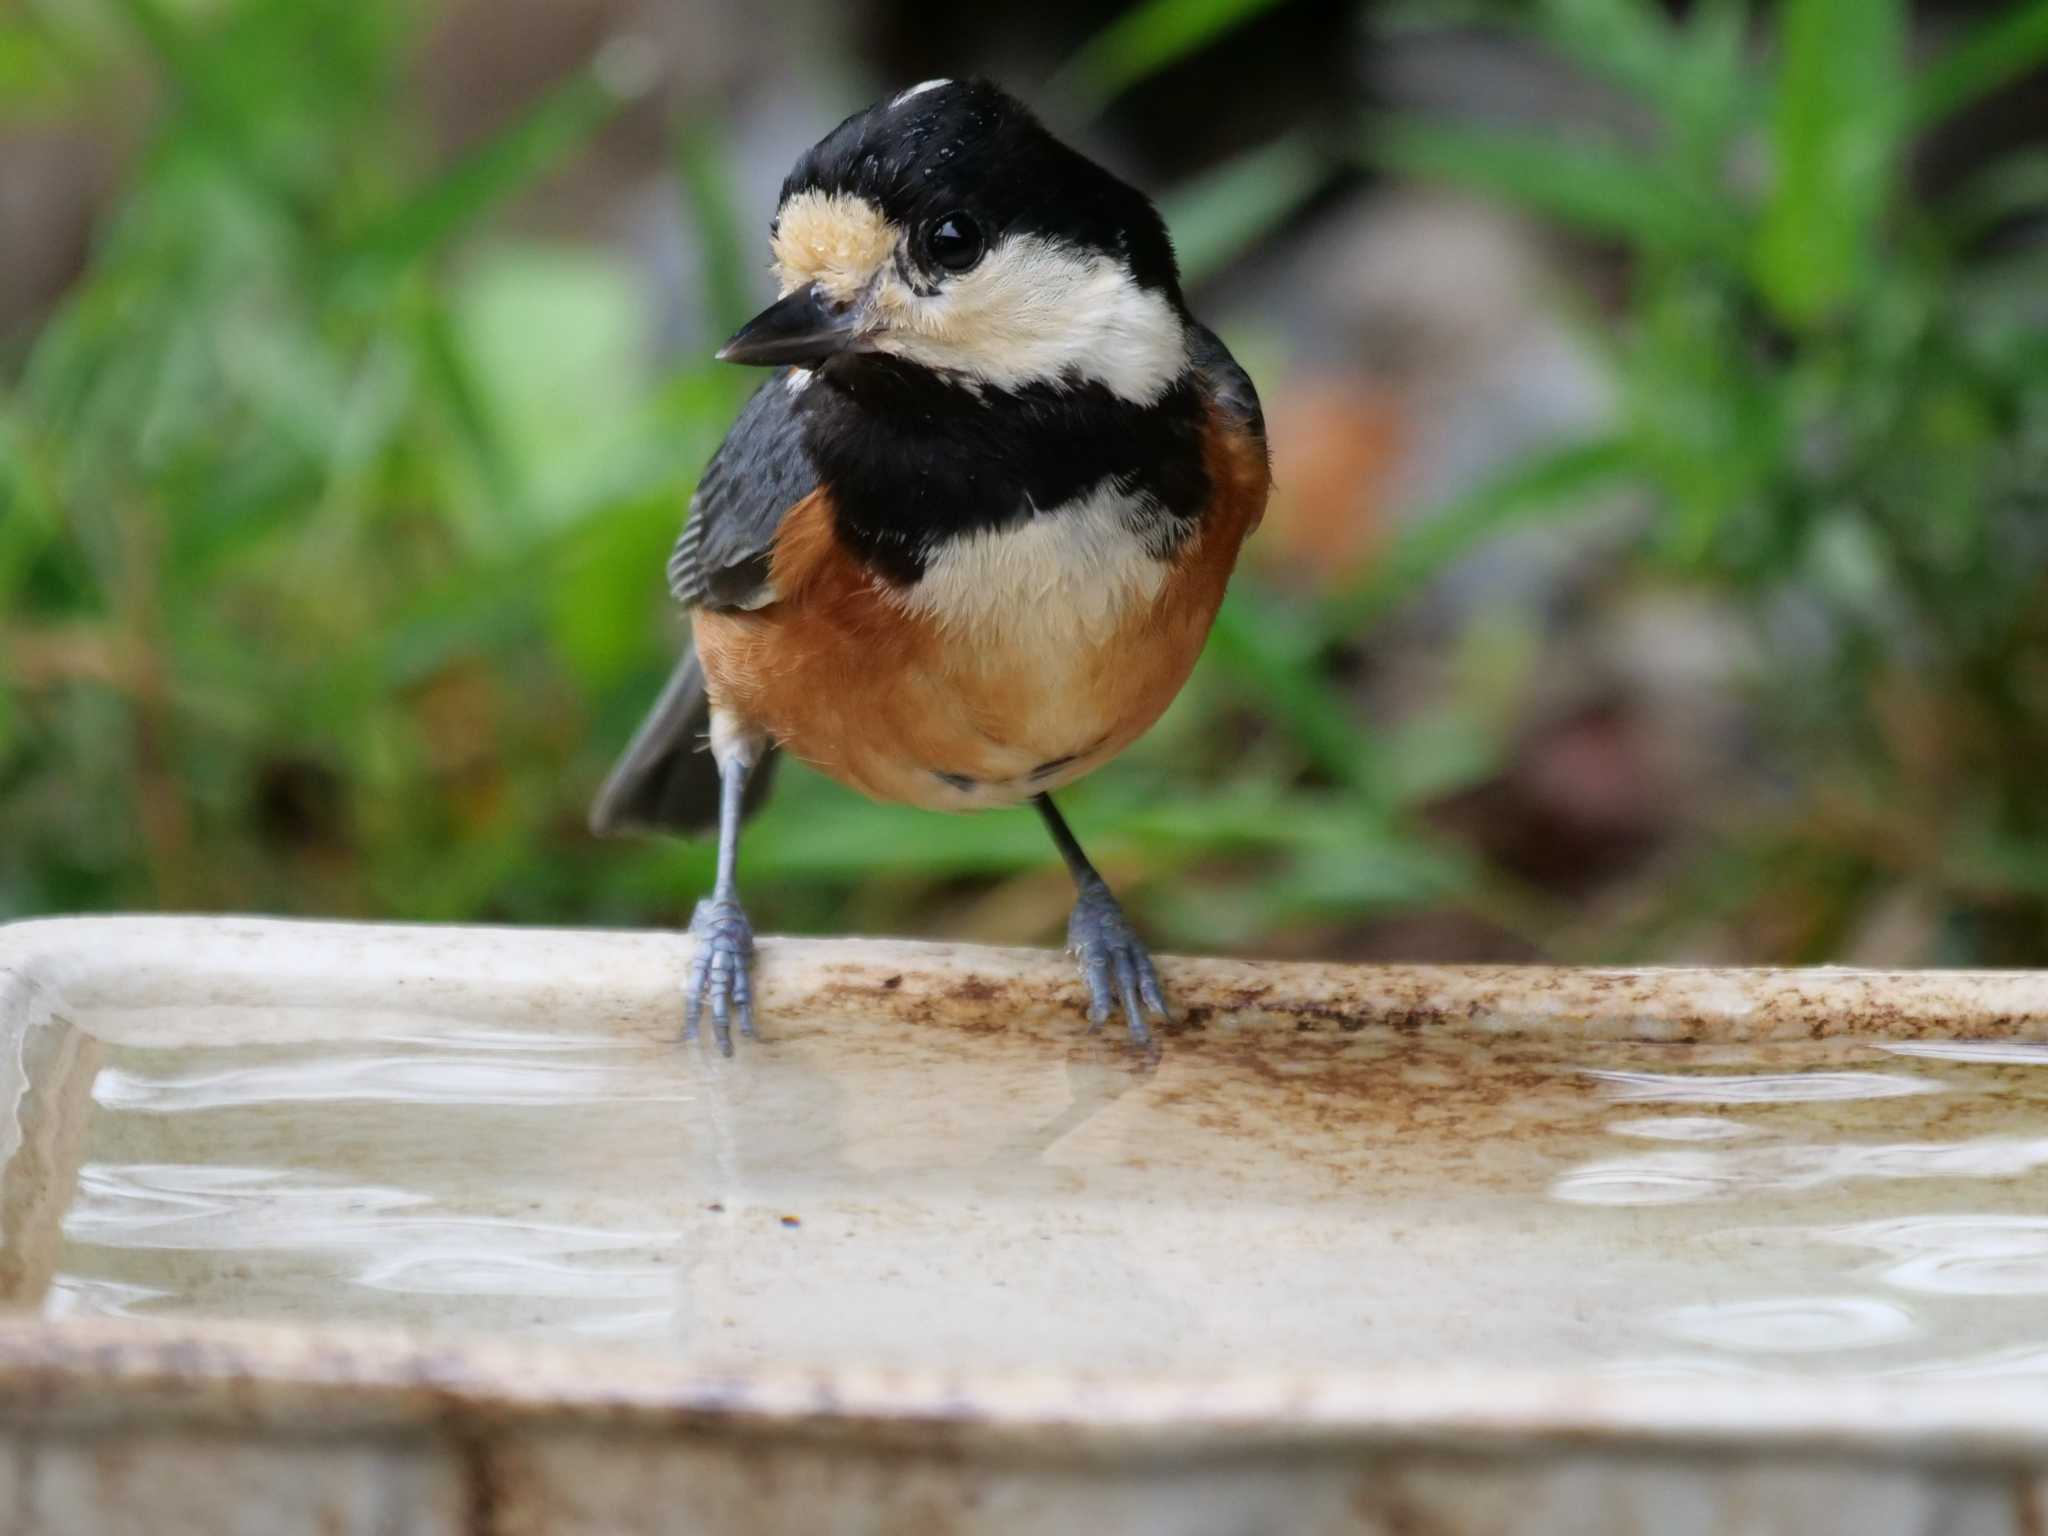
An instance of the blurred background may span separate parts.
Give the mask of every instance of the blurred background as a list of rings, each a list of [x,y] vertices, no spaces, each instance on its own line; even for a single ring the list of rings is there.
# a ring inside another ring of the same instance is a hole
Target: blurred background
[[[709,847],[591,841],[584,807],[664,676],[679,630],[661,574],[697,472],[758,376],[710,363],[710,349],[768,296],[765,227],[787,164],[849,110],[931,75],[994,74],[1078,143],[1161,197],[1197,304],[1259,380],[1272,425],[1278,489],[1195,681],[1139,748],[1065,797],[1082,836],[1162,947],[1359,958],[2048,964],[2048,13],[2044,0],[1527,0],[1521,4],[1202,0],[985,7],[893,0],[0,0],[0,915],[151,908],[572,924],[677,923],[710,879]],[[764,927],[1056,943],[1069,883],[1029,810],[953,818],[876,805],[792,767],[744,847],[742,881]]]

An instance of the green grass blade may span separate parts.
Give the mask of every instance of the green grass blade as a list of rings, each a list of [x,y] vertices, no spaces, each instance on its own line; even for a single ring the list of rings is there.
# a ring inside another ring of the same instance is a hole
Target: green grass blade
[[[355,281],[387,278],[437,250],[472,226],[484,213],[524,188],[588,139],[628,101],[596,67],[579,72],[510,125],[349,242],[342,259],[342,275]]]
[[[1304,665],[1295,647],[1285,642],[1286,626],[1265,623],[1259,611],[1264,598],[1242,583],[1228,594],[1211,633],[1209,652],[1282,727],[1322,771],[1357,793],[1368,808],[1388,809],[1387,776],[1375,745],[1357,723],[1355,707],[1329,687],[1313,667]]]
[[[424,307],[418,321],[418,349],[425,381],[445,412],[454,438],[468,459],[489,497],[505,518],[522,527],[530,521],[530,499],[517,464],[492,413],[445,307],[436,302]]]
[[[32,458],[28,435],[17,422],[4,400],[0,400],[0,627],[10,618],[11,599],[33,560],[59,535],[58,518]]]
[[[0,16],[0,102],[12,111],[30,104],[45,108],[63,101],[78,71],[72,59],[41,17],[31,11],[21,16]]]
[[[1054,75],[1047,88],[1048,95],[1067,104],[1077,116],[1093,116],[1129,87],[1181,60],[1276,4],[1279,0],[1142,0],[1093,37]]]
[[[1635,465],[1630,445],[1622,438],[1606,438],[1569,446],[1522,463],[1409,528],[1377,563],[1361,587],[1332,601],[1328,622],[1337,632],[1357,633],[1414,596],[1453,563],[1491,537],[1544,516],[1563,515],[1582,510],[1588,498],[1619,486]]]
[[[732,180],[730,146],[724,132],[709,118],[686,126],[676,137],[674,152],[677,174],[685,202],[693,216],[702,266],[702,303],[709,329],[721,339],[737,330],[759,307],[757,301],[761,285],[746,256],[747,244],[738,224],[738,196]]]
[[[1969,180],[1937,210],[1941,226],[1957,244],[1967,244],[1993,231],[2007,220],[2048,210],[2048,148],[2014,154],[1989,166]]]
[[[1949,48],[1921,73],[1910,94],[1910,117],[1916,124],[1928,125],[1984,97],[2048,61],[2048,0],[2023,0],[2003,14],[1975,28]]]
[[[1160,205],[1174,239],[1184,280],[1193,285],[1216,274],[1307,201],[1323,180],[1327,166],[1305,138],[1292,135],[1239,156],[1174,191]]]
[[[1673,74],[1683,65],[1683,53],[1675,27],[1651,0],[1547,0],[1531,9],[1530,29],[1583,69],[1608,80],[1641,99],[1657,104],[1666,100]]]
[[[1487,128],[1382,120],[1371,126],[1362,156],[1378,168],[1422,180],[1448,182],[1559,221],[1587,234],[1668,248],[1723,247],[1732,234],[1726,215],[1692,196],[1663,166],[1616,146],[1587,140],[1561,141]]]
[[[289,207],[294,203],[290,189],[264,162],[259,149],[263,137],[260,125],[239,87],[230,57],[200,39],[158,0],[113,0],[114,6],[138,36],[160,71],[182,100],[191,121],[232,173],[272,204]]]
[[[1675,152],[1688,170],[1710,188],[1720,190],[1733,145],[1762,114],[1763,90],[1750,63],[1751,8],[1747,0],[1702,0],[1694,7],[1674,56],[1674,68],[1663,92],[1664,118]]]
[[[1871,266],[1880,217],[1891,195],[1903,138],[1906,19],[1903,0],[1788,0],[1782,11],[1780,64],[1771,129],[1774,180],[1752,255],[1753,273],[1765,297],[1781,317],[1795,324],[1811,324],[1829,317],[1860,288]]]
[[[1588,74],[1616,86],[1637,99],[1659,106],[1667,102],[1673,73],[1684,66],[1689,45],[1654,0],[1382,0],[1369,11],[1374,34],[1389,39],[1436,34],[1456,29],[1478,29],[1501,34],[1560,55]]]

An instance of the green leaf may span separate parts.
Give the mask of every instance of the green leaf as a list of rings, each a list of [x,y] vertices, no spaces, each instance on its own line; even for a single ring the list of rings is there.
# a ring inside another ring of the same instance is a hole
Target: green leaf
[[[1684,57],[1674,25],[1651,0],[1547,0],[1531,8],[1528,27],[1579,66],[1620,86],[1646,101],[1659,104],[1667,98],[1673,74],[1684,65]]]
[[[0,19],[0,102],[12,108],[33,102],[39,106],[61,99],[68,84],[66,62],[37,17]]]
[[[1180,188],[1161,201],[1161,211],[1173,235],[1184,281],[1194,285],[1220,271],[1304,203],[1322,182],[1327,167],[1304,137],[1290,136],[1236,157]]]
[[[1674,53],[1674,67],[1660,99],[1676,153],[1689,174],[1698,178],[1710,196],[1723,196],[1725,172],[1734,146],[1762,112],[1762,91],[1750,62],[1751,17],[1748,0],[1699,0]]]
[[[425,307],[418,322],[418,345],[425,380],[444,411],[453,436],[498,512],[516,527],[524,528],[530,520],[530,498],[518,465],[449,310],[437,302]],[[490,543],[488,537],[472,535],[472,548]]]
[[[1046,836],[1038,817],[1020,812],[939,818],[910,806],[861,801],[834,785],[825,796],[794,789],[796,781],[812,777],[805,771],[776,786],[779,798],[786,790],[810,800],[831,799],[831,814],[766,816],[748,829],[746,856],[749,869],[761,875],[781,878],[872,880],[879,867],[899,875],[945,878],[1044,866],[1047,858]]]
[[[114,8],[123,15],[176,90],[193,121],[227,167],[267,201],[288,207],[292,201],[291,190],[263,161],[257,149],[263,138],[258,110],[250,103],[231,54],[194,35],[184,20],[171,14],[159,0],[113,0]]]
[[[707,118],[686,127],[675,138],[675,160],[684,198],[694,218],[702,267],[702,305],[710,329],[721,337],[736,331],[755,311],[758,282],[747,254],[737,215],[738,197],[733,183],[729,142],[716,122]]]
[[[645,304],[624,264],[610,253],[577,247],[495,242],[464,263],[450,315],[467,373],[502,460],[490,489],[515,496],[508,510],[557,514],[605,486],[625,458],[645,375]]]
[[[1131,86],[1181,60],[1275,4],[1278,0],[1142,0],[1093,37],[1054,75],[1047,88],[1048,95],[1067,103],[1077,116],[1092,116]]]
[[[2004,896],[2019,893],[2048,899],[2048,842],[2002,841],[1986,828],[1958,840],[1958,845],[1950,852],[1943,872],[1949,880],[1964,887]]]
[[[1721,14],[1741,7],[1744,0],[1699,0],[1683,33],[1656,0],[1381,0],[1370,11],[1373,30],[1382,37],[1440,33],[1453,29],[1480,29],[1508,35],[1535,48],[1557,54],[1583,71],[1660,110],[1671,107],[1674,78],[1694,67],[1701,39],[1713,42],[1725,26]]]
[[[547,592],[549,636],[555,650],[586,688],[595,691],[615,687],[644,652],[655,625],[650,621],[666,601],[661,576],[680,516],[678,508],[663,498],[612,510],[587,522],[565,552],[558,577]]]
[[[2007,220],[2048,210],[2048,149],[2036,149],[2007,156],[1966,181],[1938,210],[1941,225],[1953,242],[1966,245],[1994,231]]]
[[[357,236],[343,252],[341,274],[350,283],[385,279],[436,251],[466,231],[487,211],[521,190],[590,138],[627,101],[604,70],[594,67],[577,73],[518,119]]]
[[[1431,710],[1401,724],[1390,733],[1385,750],[1393,778],[1394,791],[1404,803],[1432,802],[1479,784],[1498,772],[1504,748],[1496,733],[1469,711],[1448,707]]]
[[[1916,124],[1927,125],[1969,105],[2048,61],[2048,0],[2023,0],[2003,14],[1979,26],[1949,48],[1921,73],[1910,94],[1910,117]]]
[[[1388,804],[1387,777],[1378,749],[1360,726],[1355,705],[1335,692],[1288,640],[1290,625],[1268,623],[1263,609],[1272,605],[1265,595],[1242,583],[1228,594],[1211,633],[1209,648],[1220,664],[1242,684],[1264,712],[1275,718],[1321,770],[1355,791],[1367,805],[1382,809]]]
[[[1786,0],[1781,31],[1782,50],[1771,129],[1773,182],[1752,255],[1752,269],[1766,300],[1788,322],[1806,326],[1829,318],[1861,288],[1873,263],[1879,221],[1891,194],[1903,143],[1906,27],[1904,0]]]
[[[1695,196],[1664,167],[1615,145],[1588,140],[1559,140],[1497,129],[1381,120],[1370,128],[1363,158],[1375,166],[1417,179],[1448,182],[1558,220],[1586,233],[1669,248],[1721,248],[1733,237],[1732,215]]]
[[[1388,908],[1423,905],[1453,898],[1472,882],[1469,856],[1457,850],[1397,837],[1362,839],[1351,833],[1301,857],[1289,871],[1284,889],[1274,893],[1283,910],[1341,915]]]
[[[1582,511],[1588,498],[1618,486],[1634,466],[1632,450],[1623,438],[1607,438],[1569,446],[1521,463],[1467,495],[1410,525],[1378,562],[1361,587],[1332,601],[1328,623],[1339,632],[1355,633],[1383,617],[1488,538],[1541,517]]]
[[[26,432],[19,429],[10,414],[0,410],[0,621],[8,615],[11,597],[34,561],[60,534],[59,520],[31,457]]]

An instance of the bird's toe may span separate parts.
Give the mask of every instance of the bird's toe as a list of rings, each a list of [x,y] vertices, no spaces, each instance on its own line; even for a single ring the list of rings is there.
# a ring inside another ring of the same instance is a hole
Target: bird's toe
[[[1079,966],[1089,997],[1089,1016],[1091,1033],[1120,1009],[1134,1043],[1146,1045],[1151,1039],[1147,1013],[1164,1021],[1172,1019],[1153,959],[1106,885],[1094,884],[1084,889],[1069,921],[1068,945]]]
[[[685,1039],[696,1040],[704,1006],[709,1003],[715,1042],[723,1055],[732,1055],[732,1023],[736,1013],[742,1034],[754,1037],[751,972],[755,944],[750,923],[739,903],[728,898],[705,898],[697,906],[689,929],[698,941],[685,988]]]

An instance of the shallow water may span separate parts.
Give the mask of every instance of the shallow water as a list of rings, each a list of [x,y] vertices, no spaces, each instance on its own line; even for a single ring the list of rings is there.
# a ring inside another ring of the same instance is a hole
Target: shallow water
[[[502,1028],[393,1014],[341,1030],[270,1014],[265,1045],[105,1048],[47,1312],[336,1320],[603,1338],[675,1351],[699,1362],[1303,1369],[1463,1362],[1640,1373],[2048,1377],[2048,1047],[2026,1042],[1705,1046],[1409,1032],[1235,1035],[1226,1022],[1170,1040],[1153,1068],[1111,1041],[868,1029],[842,1050],[829,1033],[747,1048],[736,1062],[584,1021]]]

